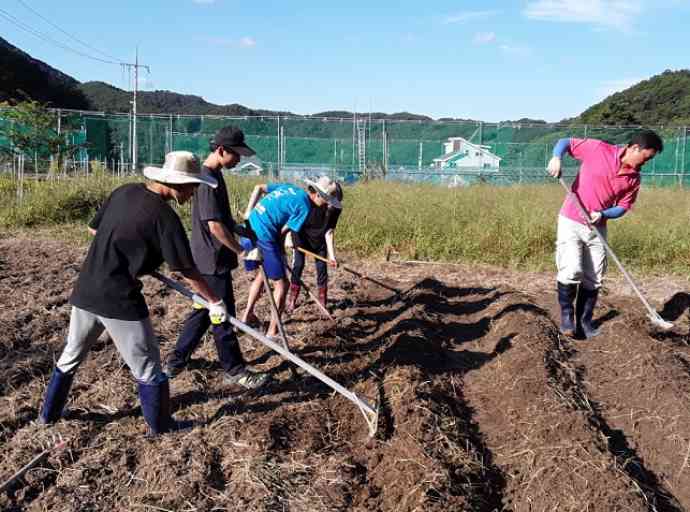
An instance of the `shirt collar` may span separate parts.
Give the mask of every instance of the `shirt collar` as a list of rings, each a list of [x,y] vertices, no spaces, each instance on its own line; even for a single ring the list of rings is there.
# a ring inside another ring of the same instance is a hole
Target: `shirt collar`
[[[627,147],[626,145],[622,147],[618,148],[617,155],[617,170],[616,175],[621,176],[628,176],[626,175],[638,176],[640,173],[640,169],[631,167],[623,164],[622,161],[622,157]]]

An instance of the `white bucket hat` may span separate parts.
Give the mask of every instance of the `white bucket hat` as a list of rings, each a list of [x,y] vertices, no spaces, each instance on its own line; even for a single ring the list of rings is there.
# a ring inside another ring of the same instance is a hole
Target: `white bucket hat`
[[[149,166],[144,168],[143,173],[145,177],[151,180],[167,184],[205,184],[213,188],[217,187],[218,183],[213,177],[202,175],[200,161],[193,153],[186,151],[174,151],[166,154],[165,161],[162,168]]]
[[[328,202],[329,205],[338,209],[342,209],[342,204],[336,196],[337,190],[337,184],[327,176],[321,176],[315,181],[308,178],[304,178],[304,182],[318,192],[321,197]]]

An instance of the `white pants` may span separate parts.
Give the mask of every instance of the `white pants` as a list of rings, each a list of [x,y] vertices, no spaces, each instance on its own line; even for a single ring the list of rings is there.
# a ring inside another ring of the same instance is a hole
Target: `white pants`
[[[105,329],[106,330],[137,381],[146,384],[158,383],[162,376],[162,371],[158,341],[155,335],[149,318],[137,321],[129,321],[106,318],[72,306],[67,343],[57,363],[57,367],[64,373],[74,371],[87,356],[91,347]]]
[[[581,284],[586,288],[592,290],[600,288],[607,268],[607,261],[605,248],[596,233],[587,226],[560,215],[558,219],[556,250],[556,263],[558,271],[557,281],[563,284]],[[604,238],[608,237],[606,227],[598,227]]]

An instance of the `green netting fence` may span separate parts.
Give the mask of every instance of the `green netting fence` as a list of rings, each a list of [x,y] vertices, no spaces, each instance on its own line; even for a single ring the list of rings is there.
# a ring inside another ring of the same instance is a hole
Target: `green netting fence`
[[[131,115],[57,110],[55,130],[63,130],[67,140],[86,143],[67,167],[75,172],[88,172],[93,162],[99,162],[102,167],[119,172],[139,172],[144,165],[161,165],[167,151],[188,149],[203,158],[208,152],[209,141],[217,129],[233,124],[243,129],[249,144],[257,150],[257,155],[245,169],[282,179],[326,173],[349,182],[367,178],[433,183],[454,186],[483,182],[499,184],[540,183],[546,180],[545,168],[555,141],[563,137],[592,137],[623,145],[640,127],[622,127],[532,123],[489,123],[454,121],[406,121],[378,120],[363,116],[354,118],[189,116],[185,115],[137,115],[136,122]],[[644,182],[657,185],[690,185],[690,150],[687,127],[652,127],[664,140],[665,150],[643,169]],[[0,135],[0,149],[4,149],[0,172],[11,172],[15,165],[10,141]],[[36,174],[42,172],[39,155],[34,155],[26,160]],[[569,159],[566,173],[574,174],[578,163]],[[0,132],[5,121],[0,111]]]

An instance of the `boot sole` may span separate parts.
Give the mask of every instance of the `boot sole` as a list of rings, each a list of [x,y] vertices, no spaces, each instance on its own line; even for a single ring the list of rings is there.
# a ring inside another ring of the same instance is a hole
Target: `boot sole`
[[[601,330],[595,330],[589,333],[584,333],[584,335],[585,339],[589,339],[588,340],[598,336],[601,334]]]

